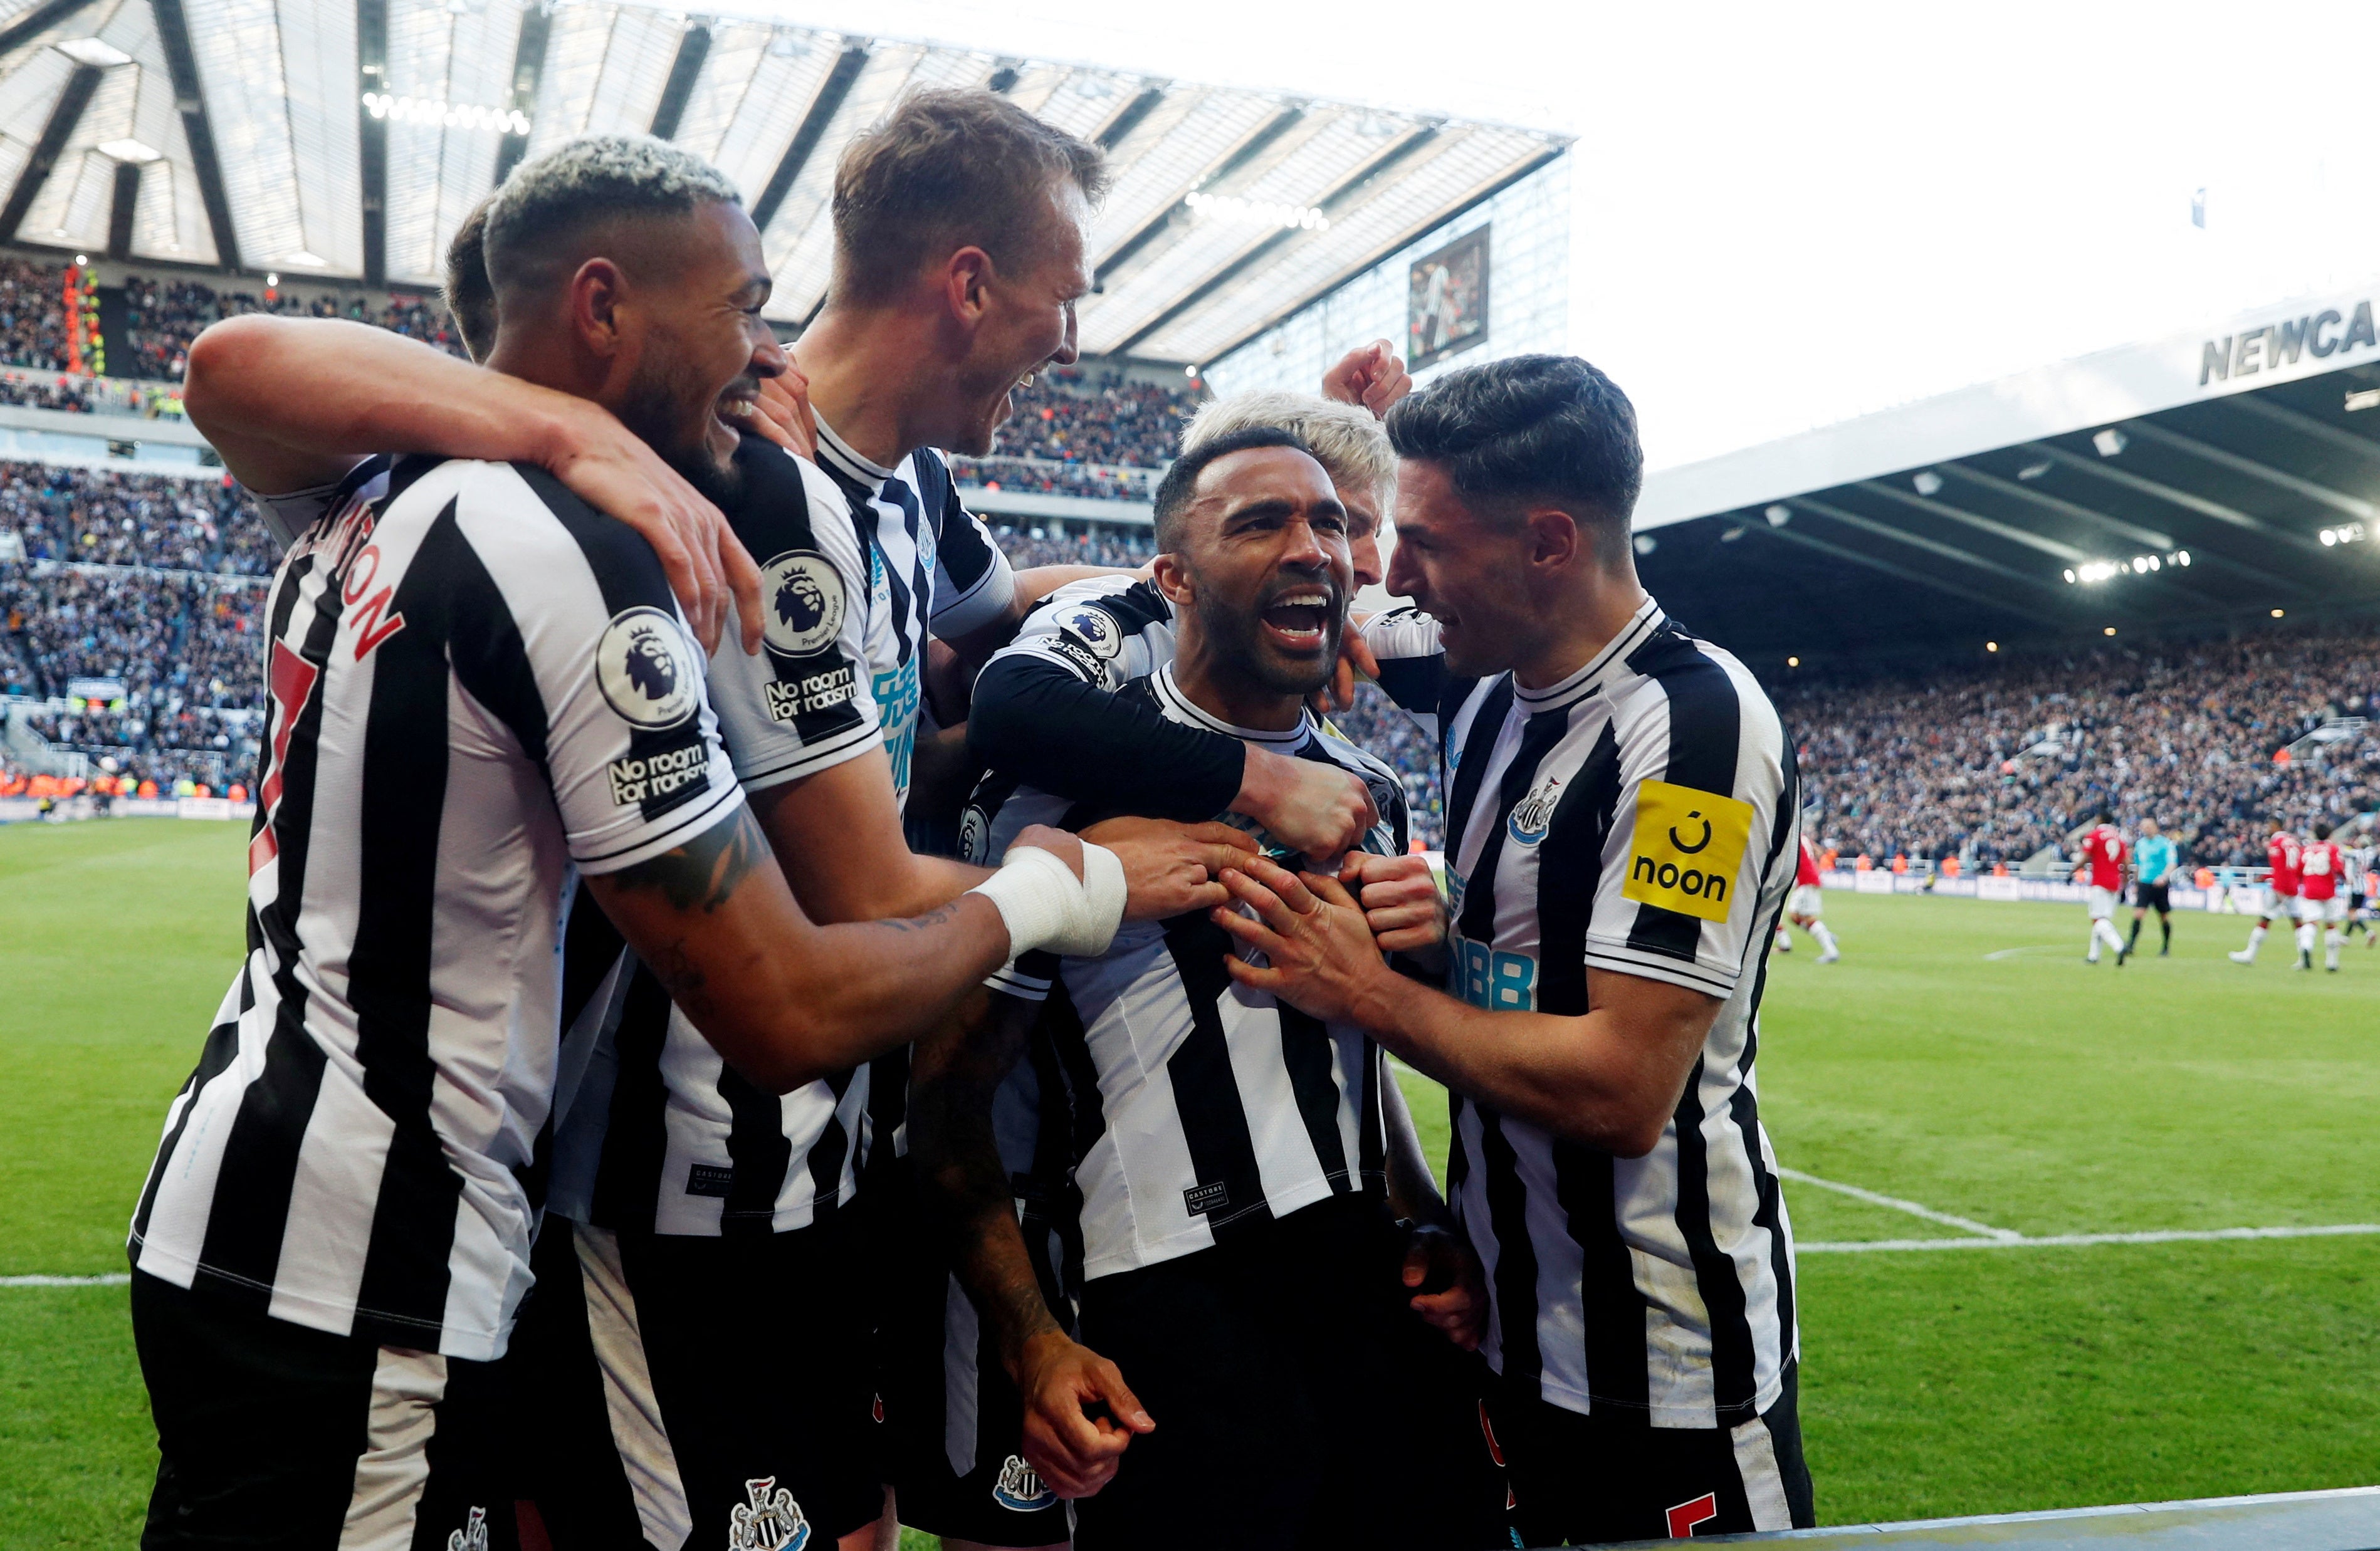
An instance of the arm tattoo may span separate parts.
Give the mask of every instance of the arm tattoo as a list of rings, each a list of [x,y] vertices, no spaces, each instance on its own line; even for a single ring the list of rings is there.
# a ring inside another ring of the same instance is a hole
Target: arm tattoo
[[[914,931],[929,931],[953,918],[957,913],[957,902],[952,902],[913,917],[896,920],[889,920],[882,924],[893,929],[905,932]]]
[[[732,820],[714,825],[685,844],[614,875],[622,888],[658,890],[677,910],[698,908],[708,913],[725,903],[745,877],[771,857],[768,842],[748,807],[742,807]]]
[[[690,1017],[700,1018],[708,1015],[715,1009],[706,991],[707,979],[686,950],[686,938],[676,938],[644,960],[667,991],[672,1001]]]

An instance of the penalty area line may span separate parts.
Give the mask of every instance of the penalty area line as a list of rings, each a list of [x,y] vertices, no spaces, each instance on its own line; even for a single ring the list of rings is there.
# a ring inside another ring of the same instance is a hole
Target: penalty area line
[[[1893,1197],[1853,1185],[1823,1179],[1800,1170],[1779,1166],[1776,1172],[1782,1178],[1829,1191],[1963,1230],[1985,1242],[2018,1242],[2022,1236],[2016,1232],[1942,1212],[1905,1199]],[[1908,1242],[1929,1242],[1935,1241],[1908,1241]]]
[[[0,1276],[0,1288],[42,1288],[92,1286],[128,1286],[132,1278],[127,1272],[86,1276],[33,1274],[26,1275]]]
[[[2200,1230],[2177,1230],[2084,1234],[1975,1238],[1917,1239],[1857,1242],[1811,1242],[1796,1243],[1796,1254],[1829,1254],[1948,1250],[2078,1247],[2380,1235],[2380,1224],[2346,1224]]]

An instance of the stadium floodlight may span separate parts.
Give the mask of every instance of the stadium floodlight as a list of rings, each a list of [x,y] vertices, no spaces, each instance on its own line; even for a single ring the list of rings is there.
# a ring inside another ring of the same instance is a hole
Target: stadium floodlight
[[[376,119],[489,130],[526,137],[532,128],[528,115],[516,109],[503,109],[476,104],[454,104],[437,99],[365,92],[359,99],[362,106]]]
[[[2018,479],[2024,481],[2029,481],[2038,479],[2051,470],[2053,465],[2050,460],[2044,459],[2026,466],[2018,472]]]
[[[2174,558],[2177,563],[2183,567],[2188,567],[2192,563],[2190,552],[2186,550],[2181,550],[2175,552]]]
[[[1633,540],[1633,549],[1638,555],[1648,555],[1656,551],[1658,545],[1657,541],[1651,535],[1637,535]]]
[[[1800,664],[1800,660],[1798,656],[1790,656],[1787,660],[1787,665],[1791,668],[1797,668]]]
[[[2112,457],[2120,454],[2129,443],[2129,438],[2118,429],[2109,427],[2095,432],[2092,439],[2094,446],[2102,457]]]
[[[2070,584],[2076,583],[2078,579],[2076,571],[2070,567],[2065,569],[2063,573],[2065,581]]]
[[[1995,641],[1986,641],[1985,646],[1986,652],[1997,653],[1999,648],[1998,643]]]
[[[2326,547],[2334,547],[2363,539],[2368,533],[2364,524],[2358,522],[2320,530],[2320,541]]]
[[[2285,616],[2285,610],[2278,608],[2275,608],[2270,611],[2271,617],[2277,619]]]
[[[1201,217],[1248,224],[1278,226],[1285,230],[1327,230],[1331,223],[1319,208],[1275,201],[1254,200],[1236,196],[1216,196],[1194,189],[1184,196],[1184,205]]]
[[[1773,527],[1782,527],[1790,522],[1792,515],[1791,508],[1783,503],[1777,503],[1766,507],[1764,515],[1768,524]]]
[[[2117,633],[2116,628],[2112,626],[2104,627],[2103,634],[2107,636],[2114,636]]]
[[[2350,412],[2380,407],[2380,388],[2346,392],[2344,399],[2344,408]]]
[[[1931,496],[1939,492],[1943,486],[1943,480],[1938,474],[1931,470],[1921,470],[1912,477],[1912,485],[1921,495]]]
[[[84,66],[105,68],[130,63],[132,55],[95,37],[86,37],[62,42],[55,45],[59,51]]]
[[[90,261],[87,255],[79,252],[75,257],[74,262],[77,267],[88,267]]]

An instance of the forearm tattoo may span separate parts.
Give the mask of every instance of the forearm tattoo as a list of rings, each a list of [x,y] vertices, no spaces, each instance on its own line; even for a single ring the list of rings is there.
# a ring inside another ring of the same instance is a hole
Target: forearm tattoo
[[[684,845],[620,871],[615,877],[622,888],[657,890],[676,909],[698,908],[708,913],[727,903],[744,878],[771,856],[767,840],[748,808],[743,808],[730,821],[714,825]]]

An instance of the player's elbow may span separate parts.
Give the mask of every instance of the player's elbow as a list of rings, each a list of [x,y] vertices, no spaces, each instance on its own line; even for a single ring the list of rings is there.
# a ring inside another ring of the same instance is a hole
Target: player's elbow
[[[263,379],[273,332],[281,321],[264,315],[251,314],[219,321],[200,332],[187,349],[184,408],[203,428],[203,420],[225,408],[245,384]]]

